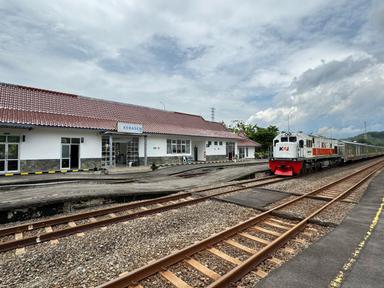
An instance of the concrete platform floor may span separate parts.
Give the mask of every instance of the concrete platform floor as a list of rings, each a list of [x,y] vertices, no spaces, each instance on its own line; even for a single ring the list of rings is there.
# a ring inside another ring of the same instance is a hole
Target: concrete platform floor
[[[265,210],[264,207],[272,203],[280,200],[287,197],[291,196],[292,194],[287,193],[274,190],[267,189],[261,188],[253,188],[248,192],[232,193],[221,198],[222,200],[248,207],[254,208],[260,210]]]
[[[378,224],[372,232],[371,237],[365,241],[365,246],[358,247],[367,235],[373,220],[377,216],[384,199],[384,172],[381,172],[370,184],[365,194],[358,205],[356,205],[342,223],[330,233],[281,267],[273,271],[264,279],[258,283],[257,287],[267,288],[274,287],[293,287],[297,288],[318,287],[351,287],[355,288],[366,287],[384,287],[384,248],[384,212],[378,219]],[[329,286],[332,281],[333,286]]]
[[[105,174],[101,171],[91,172],[75,172],[51,174],[33,175],[27,175],[25,176],[17,175],[9,177],[5,176],[0,176],[0,185],[18,184],[47,181],[82,180],[122,180],[137,179],[150,178],[160,176],[166,176],[184,172],[203,168],[218,167],[239,167],[252,165],[265,164],[269,162],[265,159],[257,159],[253,160],[237,162],[221,163],[209,163],[189,165],[185,165],[162,167],[152,172],[148,167],[132,167],[123,169],[121,168],[116,168],[117,170],[110,174]]]
[[[161,173],[153,174],[149,177],[140,178],[136,182],[116,184],[100,183],[61,183],[56,185],[36,186],[14,190],[0,190],[0,211],[9,211],[13,209],[57,203],[69,201],[74,201],[78,199],[107,198],[144,194],[161,194],[165,195],[179,190],[183,190],[196,187],[221,183],[237,179],[255,172],[267,169],[267,165],[257,165],[229,165],[220,170],[214,170],[206,174],[190,178],[183,178],[176,175],[169,175],[169,171]],[[182,167],[177,170],[173,169],[173,172],[180,172],[187,167]]]

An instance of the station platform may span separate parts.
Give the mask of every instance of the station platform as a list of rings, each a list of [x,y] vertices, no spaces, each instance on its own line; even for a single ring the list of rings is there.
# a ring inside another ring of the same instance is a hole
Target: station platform
[[[266,171],[268,167],[266,163],[252,164],[254,165],[228,165],[213,169],[207,169],[213,167],[203,166],[206,171],[200,174],[195,172],[197,176],[191,175],[180,175],[181,172],[191,171],[185,167],[181,167],[176,170],[176,167],[168,168],[144,177],[134,179],[132,182],[126,181],[130,178],[123,177],[123,182],[100,182],[98,177],[93,178],[92,181],[77,182],[73,180],[67,183],[58,182],[42,184],[25,184],[21,187],[10,186],[6,187],[0,185],[0,222],[4,222],[4,216],[8,219],[11,212],[20,209],[24,209],[39,208],[50,205],[57,205],[70,204],[87,201],[93,201],[94,199],[109,200],[101,203],[107,203],[111,200],[118,200],[129,201],[161,196],[167,195],[172,193],[206,185],[211,185],[235,180],[260,171]],[[119,180],[115,176],[113,180]]]
[[[329,287],[334,288],[343,287],[354,288],[367,287],[372,288],[383,287],[384,279],[383,269],[384,265],[384,210],[381,214],[384,207],[384,171],[375,177],[369,185],[359,204],[355,206],[341,224],[330,233],[279,268],[273,271],[265,278],[258,283],[257,287],[269,288],[274,287],[293,287],[297,288],[318,287]]]
[[[121,167],[113,168],[105,174],[103,171],[75,172],[51,174],[29,175],[0,176],[0,186],[4,185],[30,183],[36,182],[51,181],[58,180],[56,181],[93,180],[123,180],[155,177],[160,176],[168,176],[189,171],[196,170],[201,168],[220,167],[237,167],[263,164],[267,164],[269,160],[263,159],[253,159],[255,160],[240,161],[236,162],[214,163],[187,164],[183,165],[161,167],[153,172],[149,167],[138,166],[140,167]]]

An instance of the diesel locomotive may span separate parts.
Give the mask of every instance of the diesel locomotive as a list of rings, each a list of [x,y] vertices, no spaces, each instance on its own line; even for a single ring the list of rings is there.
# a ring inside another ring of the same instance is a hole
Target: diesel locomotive
[[[282,132],[274,138],[273,143],[272,157],[269,160],[269,168],[274,175],[290,176],[307,173],[311,171],[317,170],[322,168],[334,166],[345,162],[354,161],[384,155],[384,147],[333,139],[315,135],[310,135],[300,132],[296,133]]]

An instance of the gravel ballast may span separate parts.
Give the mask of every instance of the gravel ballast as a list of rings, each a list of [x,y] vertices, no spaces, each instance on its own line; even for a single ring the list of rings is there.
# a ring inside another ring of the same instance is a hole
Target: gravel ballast
[[[332,230],[331,228],[315,225],[309,224],[304,231],[309,234],[301,233],[297,235],[296,239],[304,239],[307,241],[304,243],[299,243],[293,240],[288,241],[286,245],[276,251],[272,256],[277,258],[285,262],[280,265],[273,264],[271,261],[267,260],[264,261],[257,266],[257,269],[260,269],[264,272],[269,273],[273,270],[283,265],[289,265],[288,261],[297,255],[313,243],[317,241]],[[245,288],[257,287],[257,283],[262,279],[257,275],[256,276],[255,269],[242,278],[234,287]],[[291,249],[295,252],[289,254],[285,249],[287,248]],[[311,228],[316,229],[316,232],[309,230]]]
[[[123,272],[130,271],[146,264],[151,260],[158,259],[171,253],[212,235],[258,214],[256,210],[224,202],[213,200],[140,218],[108,226],[104,229],[98,229],[87,231],[83,237],[73,236],[59,239],[59,244],[53,245],[48,242],[26,248],[26,254],[15,255],[15,251],[10,251],[0,254],[0,287],[87,287],[100,285],[104,282],[116,277]],[[360,163],[337,169],[332,169],[304,177],[274,184],[268,185],[268,188],[297,193],[306,193],[324,185],[349,173],[363,165]],[[274,256],[285,261],[290,259],[311,243],[329,232],[330,228],[313,225],[307,227],[315,227],[318,232],[314,233],[310,236],[301,234],[297,237],[307,240],[307,244],[300,244],[290,240],[285,247],[293,248],[294,253],[287,253],[280,249]],[[340,202],[327,209],[317,216],[316,220],[326,223],[340,223],[347,213],[354,205],[350,203]],[[305,199],[300,205],[286,207],[288,212],[297,217],[304,217],[322,205],[325,201],[313,199]],[[196,254],[196,259],[200,259],[220,274],[227,270],[231,265],[218,260],[211,264],[206,255],[207,251]],[[247,254],[237,251],[227,244],[216,245],[230,255],[242,260],[246,259]],[[250,273],[239,283],[241,287],[252,287],[259,279],[255,273]],[[168,287],[167,281],[158,276],[153,276],[154,281],[150,287]],[[263,271],[268,272],[277,266],[265,261],[260,266]],[[177,274],[183,275],[189,267],[175,266],[173,271]],[[365,190],[362,186],[354,195],[354,199],[359,199]],[[248,240],[235,237],[242,244],[254,248]],[[249,234],[264,238],[269,238],[249,230]],[[282,232],[281,229],[264,226],[271,230]],[[208,283],[208,279],[201,277],[201,283]],[[291,197],[281,200],[285,203]],[[222,188],[223,192],[232,188]],[[277,206],[278,202],[269,206]],[[190,282],[191,284],[198,285],[198,283]],[[216,193],[221,190],[211,191]]]
[[[180,249],[236,224],[258,214],[255,210],[217,201],[206,201],[206,202],[133,220],[125,224],[121,223],[109,226],[105,229],[97,229],[86,232],[84,237],[73,236],[59,239],[59,244],[53,245],[48,242],[26,248],[27,253],[17,256],[13,250],[0,254],[0,267],[1,283],[6,287],[88,287],[98,285],[117,276],[123,272],[130,271],[143,265],[150,261],[167,255],[176,249]]]

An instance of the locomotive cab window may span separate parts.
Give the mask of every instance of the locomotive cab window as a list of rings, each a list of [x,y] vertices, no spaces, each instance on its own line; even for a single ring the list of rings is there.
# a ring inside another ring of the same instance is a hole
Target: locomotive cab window
[[[275,140],[274,143],[274,145],[275,147],[278,142],[279,144],[279,140]]]
[[[289,142],[296,142],[297,141],[297,137],[293,136],[291,137],[289,137]]]
[[[304,147],[304,140],[299,140],[299,147],[302,148]]]
[[[281,142],[288,142],[288,137],[281,137]]]

